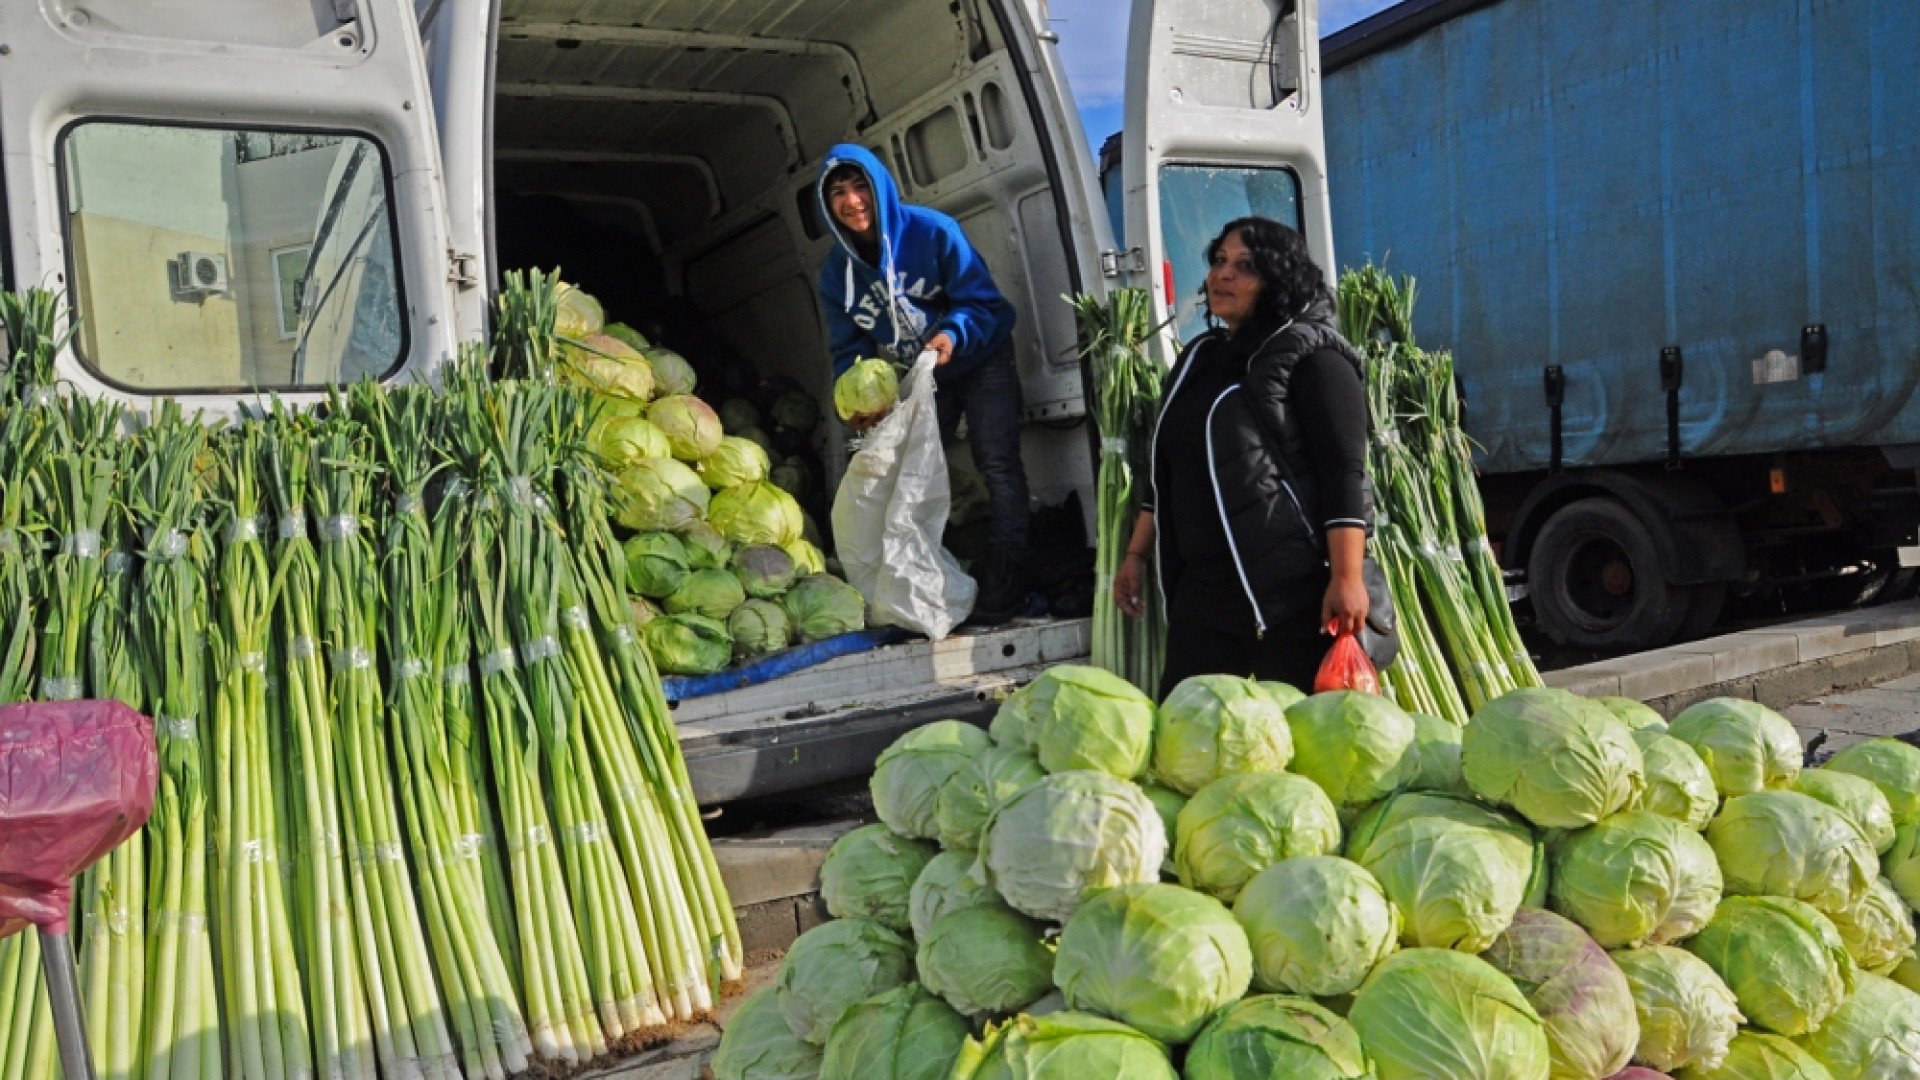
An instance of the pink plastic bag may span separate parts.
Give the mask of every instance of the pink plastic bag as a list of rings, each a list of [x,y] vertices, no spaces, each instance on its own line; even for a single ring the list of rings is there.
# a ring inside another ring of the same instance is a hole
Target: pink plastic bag
[[[0,706],[0,939],[33,924],[54,934],[67,932],[73,878],[144,825],[152,810],[158,761],[151,721],[116,701],[71,701]]]
[[[1320,693],[1338,690],[1353,690],[1376,694],[1381,693],[1377,671],[1355,635],[1348,633],[1339,633],[1319,669],[1314,680],[1313,693]]]

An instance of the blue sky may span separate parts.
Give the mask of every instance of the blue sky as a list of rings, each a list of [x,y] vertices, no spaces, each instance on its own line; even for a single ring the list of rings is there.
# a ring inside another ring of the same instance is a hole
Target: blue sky
[[[1088,137],[1096,151],[1106,137],[1120,129],[1123,103],[1123,87],[1128,18],[1115,16],[1115,7],[1126,8],[1115,0],[1050,0],[1052,27],[1060,36],[1060,46],[1074,95],[1080,108]],[[1322,35],[1338,31],[1391,5],[1395,0],[1320,0]]]

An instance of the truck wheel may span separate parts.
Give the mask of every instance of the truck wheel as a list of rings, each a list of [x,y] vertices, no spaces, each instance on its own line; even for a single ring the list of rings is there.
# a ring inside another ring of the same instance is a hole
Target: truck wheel
[[[1560,645],[1608,651],[1631,651],[1658,647],[1670,642],[1693,606],[1692,590],[1667,583],[1650,529],[1620,501],[1597,496],[1574,502],[1556,511],[1543,526],[1533,544],[1528,564],[1531,594],[1537,618],[1550,637]]]

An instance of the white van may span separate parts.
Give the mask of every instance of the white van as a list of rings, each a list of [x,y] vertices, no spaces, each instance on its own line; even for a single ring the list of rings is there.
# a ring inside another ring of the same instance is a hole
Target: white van
[[[1050,504],[1092,484],[1094,435],[1085,413],[1074,320],[1061,295],[1123,283],[1146,285],[1192,329],[1203,244],[1226,219],[1252,210],[1301,225],[1322,265],[1333,265],[1319,94],[1317,0],[1110,0],[1112,17],[1132,20],[1126,73],[1125,232],[1133,246],[1118,245],[1063,69],[1045,0],[60,0],[0,0],[0,127],[7,287],[66,287],[80,323],[59,370],[79,391],[137,401],[163,395],[218,413],[269,389],[296,400],[355,377],[427,381],[463,342],[486,340],[490,294],[504,268],[559,265],[620,312],[628,302],[670,300],[684,328],[705,344],[828,395],[829,369],[813,279],[832,242],[813,209],[816,164],[834,142],[863,142],[892,168],[907,200],[940,208],[960,221],[1020,315],[1016,340],[1028,418],[1023,447],[1036,499]],[[1085,656],[1085,620],[1032,624],[850,657],[773,683],[683,703],[678,716],[703,802],[776,791],[860,772],[902,725],[989,709],[992,693],[1041,665]]]

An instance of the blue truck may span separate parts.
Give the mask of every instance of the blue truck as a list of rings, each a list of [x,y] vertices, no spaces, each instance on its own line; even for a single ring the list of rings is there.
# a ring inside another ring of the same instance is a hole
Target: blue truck
[[[1490,524],[1507,568],[1523,575],[1539,625],[1561,644],[1603,649],[1648,648],[1710,627],[1732,589],[1864,594],[1911,582],[1920,508],[1920,123],[1920,4],[1903,0],[1408,0],[1323,41],[1323,82],[1335,247],[1342,267],[1373,261],[1419,280],[1416,333],[1421,345],[1455,352],[1469,433],[1480,444]]]

